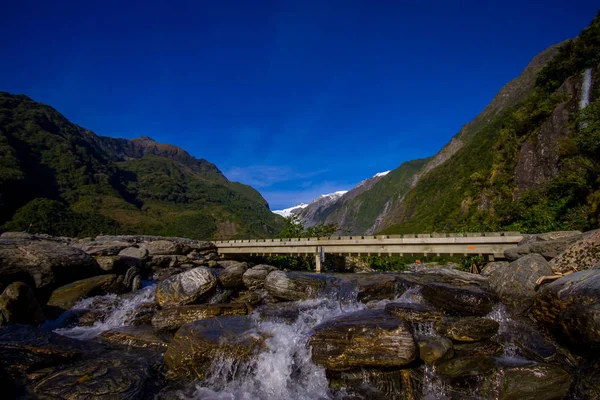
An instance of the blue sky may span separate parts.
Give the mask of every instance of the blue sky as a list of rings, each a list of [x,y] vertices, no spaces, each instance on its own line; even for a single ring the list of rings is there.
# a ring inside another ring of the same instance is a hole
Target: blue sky
[[[50,104],[72,121],[101,135],[130,138],[147,135],[158,141],[179,145],[195,156],[215,163],[229,178],[257,187],[274,209],[287,207],[325,193],[349,188],[375,173],[398,167],[403,161],[433,155],[467,122],[480,112],[504,84],[517,75],[535,55],[549,46],[578,34],[593,18],[598,9],[598,1],[399,1],[312,0],[250,1],[32,1],[4,2],[0,19],[0,90],[26,94],[38,101]]]

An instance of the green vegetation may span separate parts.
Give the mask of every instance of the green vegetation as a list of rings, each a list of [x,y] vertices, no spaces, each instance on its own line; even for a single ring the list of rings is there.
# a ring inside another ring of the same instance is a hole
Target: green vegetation
[[[526,233],[568,229],[585,230],[598,227],[600,204],[600,82],[593,82],[592,103],[581,112],[577,112],[577,101],[569,96],[566,90],[557,90],[568,77],[580,77],[585,68],[597,67],[600,62],[600,13],[579,37],[562,45],[556,57],[543,68],[537,77],[535,88],[518,105],[503,110],[487,123],[479,123],[477,129],[473,129],[464,145],[453,157],[424,176],[413,190],[408,193],[397,218],[398,223],[382,233],[452,232],[517,230]],[[560,103],[571,118],[567,121],[569,136],[560,143],[560,162],[558,173],[547,182],[528,189],[520,189],[515,179],[517,161],[524,143],[534,144],[541,127],[545,124]]]
[[[257,191],[245,185],[228,181],[214,165],[204,160],[196,159],[177,147],[159,144],[146,137],[131,141],[98,136],[73,124],[52,108],[35,102],[27,97],[0,92],[0,230],[25,230],[31,225],[31,231],[65,236],[86,236],[104,233],[137,233],[207,239],[270,237],[282,229],[284,219],[271,213],[266,202]]]

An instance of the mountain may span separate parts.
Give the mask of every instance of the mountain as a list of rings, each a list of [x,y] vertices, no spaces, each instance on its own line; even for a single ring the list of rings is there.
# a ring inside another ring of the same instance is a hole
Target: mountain
[[[527,232],[567,229],[589,229],[597,226],[600,212],[600,89],[599,69],[600,57],[600,13],[577,38],[552,46],[535,57],[519,76],[504,86],[485,109],[472,121],[463,126],[447,145],[432,157],[406,162],[365,189],[359,186],[318,212],[310,223],[337,223],[340,231],[355,234],[511,230]]]
[[[26,96],[0,92],[0,225],[4,224],[3,229],[24,230],[31,222],[33,231],[76,236],[104,233],[137,233],[210,239],[272,236],[282,228],[284,219],[271,213],[267,203],[257,191],[250,187],[227,179],[215,165],[203,159],[197,159],[179,147],[159,143],[148,137],[129,140],[99,136],[92,132],[72,123],[51,107],[36,102]]]

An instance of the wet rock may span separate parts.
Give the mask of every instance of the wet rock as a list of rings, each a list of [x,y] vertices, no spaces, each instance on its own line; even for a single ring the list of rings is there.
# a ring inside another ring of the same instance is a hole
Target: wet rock
[[[529,309],[533,303],[536,293],[535,288],[537,279],[543,276],[553,275],[552,270],[546,259],[538,254],[529,254],[518,259],[512,262],[507,266],[497,269],[489,274],[490,287],[497,293],[501,301],[512,311],[518,313],[522,313]]]
[[[269,304],[262,305],[256,309],[256,312],[259,316],[261,320],[265,320],[277,322],[290,323],[295,323],[301,313],[310,310],[317,308],[324,303],[318,300],[308,302],[288,302]]]
[[[53,291],[52,295],[48,301],[48,305],[59,309],[65,311],[71,307],[80,300],[89,297],[105,294],[107,290],[114,282],[117,275],[111,274],[109,275],[102,275],[77,281],[61,287]]]
[[[92,257],[81,250],[57,242],[45,240],[17,240],[0,238],[0,282],[6,285],[16,281],[24,282],[34,289],[42,301],[46,300],[54,289],[71,282],[100,274],[103,272]]]
[[[550,266],[555,273],[563,273],[571,271],[578,271],[590,269],[594,269],[600,261],[600,229],[592,232],[588,232],[588,235],[575,243],[558,256],[550,261]]]
[[[498,299],[495,293],[485,286],[475,285],[459,285],[439,282],[432,282],[424,286],[421,293],[426,301],[432,305],[445,311],[451,314],[467,316],[473,315],[478,316],[482,316],[491,312],[494,304]]]
[[[435,308],[426,304],[418,303],[407,303],[400,302],[396,303],[390,303],[385,306],[385,312],[391,315],[398,317],[403,320],[412,324],[428,322],[434,322],[444,318],[444,314]]]
[[[583,233],[585,234],[567,235],[553,240],[537,241],[521,246],[508,249],[504,253],[505,256],[510,262],[529,254],[536,253],[542,255],[546,260],[550,260],[556,257],[562,253],[575,243],[589,235],[589,233]]]
[[[100,340],[107,343],[116,344],[132,347],[141,348],[154,348],[166,350],[169,341],[166,336],[156,333],[152,327],[147,325],[142,325],[138,326],[125,326],[103,332],[100,336]]]
[[[148,303],[143,303],[138,306],[135,310],[130,319],[130,324],[134,326],[143,325],[150,325],[155,312],[156,312],[156,304],[153,302],[146,302]]]
[[[453,344],[451,340],[446,338],[440,337],[442,338],[431,338],[418,341],[419,351],[419,358],[428,364],[445,361],[451,359],[454,355]]]
[[[265,289],[275,298],[288,301],[295,301],[316,298],[319,293],[329,286],[332,286],[335,280],[331,277],[324,274],[320,274],[296,272],[273,271],[266,276],[265,283]]]
[[[153,279],[158,281],[162,281],[188,270],[187,268],[164,268],[166,269],[161,269],[157,271],[153,274]]]
[[[151,375],[150,364],[139,358],[128,357],[120,353],[113,353],[97,358],[86,359],[65,367],[55,367],[44,376],[28,386],[28,391],[40,399],[71,399],[94,398],[119,399],[141,399],[146,398],[144,391],[147,381]]]
[[[141,276],[140,278],[141,273],[140,269],[136,267],[132,267],[127,270],[125,275],[123,283],[126,287],[131,289],[131,291],[139,290],[141,287]],[[136,282],[136,278],[138,278],[137,280]]]
[[[164,360],[171,374],[178,377],[197,379],[204,379],[213,359],[223,356],[238,362],[247,361],[251,359],[262,345],[265,339],[252,332],[255,326],[251,318],[244,316],[230,316],[201,320],[185,325],[178,330],[165,355]]]
[[[246,315],[248,311],[245,304],[237,303],[230,304],[215,304],[189,305],[169,308],[160,310],[155,313],[152,319],[152,325],[155,329],[162,330],[175,330],[186,324],[199,320],[221,316],[242,315]]]
[[[176,255],[187,254],[192,249],[188,246],[183,243],[176,242],[168,240],[157,240],[155,241],[151,241],[144,244],[150,256],[167,255]]]
[[[21,282],[15,282],[7,286],[0,296],[0,326],[12,324],[24,324],[37,326],[41,324],[45,321],[45,317],[43,311],[30,287],[26,284]]]
[[[125,257],[133,258],[142,261],[146,260],[149,255],[149,251],[148,250],[145,246],[141,245],[139,246],[129,247],[119,252],[119,255]]]
[[[496,341],[490,340],[485,340],[477,342],[462,342],[454,343],[453,346],[455,357],[460,358],[464,358],[476,356],[493,356],[502,355],[504,352],[504,347]]]
[[[314,333],[308,342],[312,347],[312,358],[313,362],[331,370],[342,370],[355,367],[377,367],[381,368],[400,367],[409,363],[415,359],[417,354],[416,344],[405,322],[380,310],[369,310],[346,314],[321,324],[314,328]]]
[[[490,276],[491,275],[497,271],[500,271],[509,265],[510,263],[506,261],[498,261],[494,262],[489,262],[481,272],[481,276],[483,276],[489,278]]]
[[[391,370],[387,370],[371,368],[363,368],[346,371],[326,371],[327,378],[333,390],[344,390],[347,394],[343,399],[363,399],[386,400],[414,400],[420,398],[420,385],[419,378],[415,372],[409,369]]]
[[[440,334],[458,342],[473,342],[491,338],[493,336],[498,332],[499,327],[499,323],[491,319],[476,317],[465,317],[456,319],[438,321],[435,325],[435,330]]]
[[[394,299],[403,293],[399,289],[397,283],[396,276],[392,274],[385,274],[375,273],[373,274],[335,274],[334,276],[345,283],[350,283],[357,291],[357,300],[364,303],[371,301],[390,300]]]
[[[551,283],[543,285],[540,289],[531,310],[533,317],[548,328],[562,340],[573,346],[588,350],[600,350],[600,270],[586,270],[567,275]]]
[[[242,279],[244,284],[247,288],[251,290],[255,290],[264,286],[265,279],[270,272],[277,270],[277,268],[269,265],[261,264],[253,267],[247,270],[243,275]]]
[[[210,294],[216,285],[216,279],[212,273],[206,268],[199,267],[174,276],[159,283],[156,290],[156,300],[161,307],[176,306],[190,304],[199,301],[204,297]]]
[[[268,294],[265,289],[257,289],[259,290],[252,291],[242,292],[238,298],[232,300],[232,303],[240,303],[245,304],[249,311],[249,312],[255,308],[262,304],[268,304],[275,303],[278,301]]]
[[[566,398],[569,392],[573,379],[570,374],[560,367],[552,365],[536,364],[537,365],[511,367],[502,369],[497,371],[485,379],[482,385],[481,394],[483,398],[493,398],[502,400],[513,399],[558,400]]]
[[[10,381],[14,382],[16,386],[24,385],[27,380],[26,374],[39,369],[55,365],[63,365],[74,361],[86,354],[93,354],[94,346],[80,341],[68,338],[40,328],[36,328],[24,325],[12,325],[0,329],[0,369],[10,376]]]
[[[496,366],[493,357],[482,355],[477,355],[470,357],[456,357],[447,361],[437,364],[437,371],[442,377],[455,378],[469,376],[478,376],[487,374],[496,369]]]
[[[243,277],[244,274],[249,268],[248,264],[244,262],[239,262],[241,263],[233,264],[221,270],[218,276],[218,281],[223,287],[228,288],[239,288],[244,286]]]

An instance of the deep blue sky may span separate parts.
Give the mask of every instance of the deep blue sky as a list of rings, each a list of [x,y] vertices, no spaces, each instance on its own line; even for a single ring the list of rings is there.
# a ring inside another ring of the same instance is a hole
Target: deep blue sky
[[[467,122],[480,112],[504,84],[517,75],[535,55],[549,46],[578,34],[593,18],[599,7],[597,1],[416,1],[350,0],[240,1],[37,1],[4,1],[0,13],[0,90],[26,94],[57,109],[72,121],[101,135],[130,138],[144,135],[182,147],[193,155],[213,162],[231,179],[255,186],[276,210],[326,193],[349,188],[377,172],[395,168],[406,160],[433,155]]]

